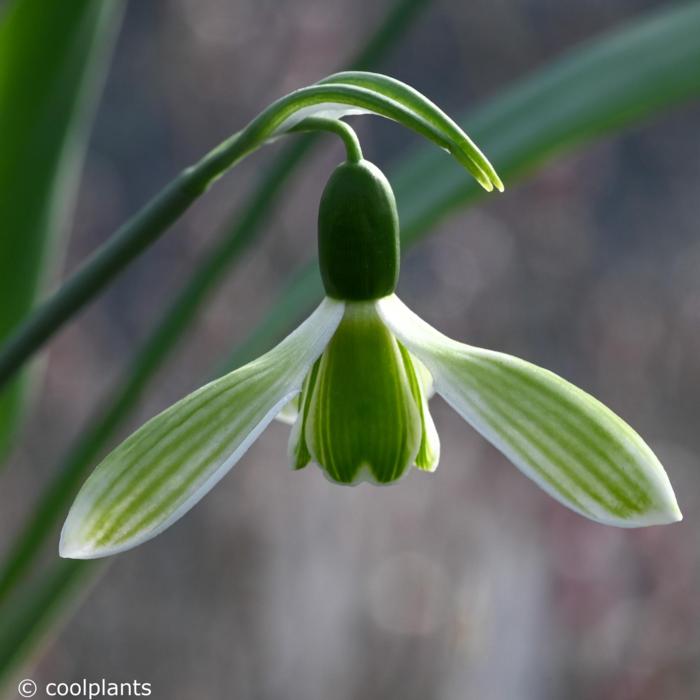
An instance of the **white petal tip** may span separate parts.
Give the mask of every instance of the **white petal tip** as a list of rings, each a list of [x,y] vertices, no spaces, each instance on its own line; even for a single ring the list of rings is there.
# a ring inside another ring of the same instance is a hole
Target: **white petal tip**
[[[653,513],[634,521],[623,523],[623,527],[637,528],[653,526],[660,526],[673,524],[682,521],[683,517],[681,511],[675,511],[673,512],[657,512]]]
[[[126,546],[114,547],[96,547],[90,543],[71,542],[65,541],[62,538],[59,544],[59,556],[64,559],[85,560],[89,560],[101,558],[113,555],[136,546],[135,544],[130,544]]]
[[[682,521],[683,517],[682,513],[675,502],[664,504],[664,507],[639,514],[638,516],[625,519],[609,519],[601,518],[600,523],[626,528],[639,528],[653,526],[668,525]]]
[[[94,542],[82,538],[76,533],[71,533],[69,527],[70,517],[62,531],[59,543],[59,556],[64,559],[85,560],[95,559],[104,557],[132,548],[134,544],[123,545],[118,547],[106,546],[96,546]]]
[[[683,521],[683,515],[677,504],[674,502],[672,506],[665,511],[659,513],[658,520],[658,524],[671,524]]]
[[[658,509],[654,512],[649,524],[658,525],[673,524],[683,520],[683,515],[679,507],[674,492],[669,482],[663,490],[663,495],[660,501]]]
[[[59,545],[59,557],[66,559],[90,559],[101,555],[96,555],[93,547],[88,543],[77,541],[67,535],[65,525],[61,535]]]
[[[419,466],[414,463],[413,467],[419,471],[427,473],[434,473],[437,469],[439,465],[439,454],[438,457],[434,459],[434,461],[428,465],[424,466]]]
[[[89,553],[76,549],[60,547],[59,550],[59,556],[64,559],[85,560],[93,558]]]
[[[59,545],[59,557],[66,559],[76,559],[81,560],[94,558],[101,555],[95,553],[93,549],[89,546],[82,546],[76,543],[67,543],[62,539]]]

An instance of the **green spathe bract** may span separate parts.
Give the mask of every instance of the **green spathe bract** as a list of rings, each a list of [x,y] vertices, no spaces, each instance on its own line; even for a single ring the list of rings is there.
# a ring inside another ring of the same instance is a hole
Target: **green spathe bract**
[[[365,160],[346,162],[336,168],[325,187],[320,203],[318,221],[318,244],[320,269],[326,293],[335,298],[357,301],[375,299],[391,294],[395,289],[399,273],[399,222],[394,194],[384,174],[373,164]]]

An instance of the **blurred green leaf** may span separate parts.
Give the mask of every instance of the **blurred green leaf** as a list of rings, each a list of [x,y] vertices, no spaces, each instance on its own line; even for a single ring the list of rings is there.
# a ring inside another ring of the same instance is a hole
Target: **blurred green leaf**
[[[586,43],[498,95],[475,112],[466,114],[460,122],[486,151],[500,174],[510,183],[564,150],[569,151],[591,140],[606,136],[674,105],[700,97],[700,3],[692,2],[649,15]],[[422,236],[435,221],[482,193],[451,162],[423,148],[404,158],[392,172],[391,180],[395,187],[406,241]]]
[[[7,683],[16,664],[21,664],[21,660],[36,654],[50,629],[58,626],[71,612],[70,602],[76,602],[89,586],[106,567],[93,562],[80,562],[82,566],[78,567],[72,566],[75,562],[68,560],[58,560],[46,575],[24,584],[23,596],[11,606],[2,609],[2,630],[0,634],[0,677],[3,683]],[[3,692],[2,697],[13,697],[14,693],[10,695]],[[0,691],[9,689],[0,687]]]
[[[0,341],[6,337],[31,309],[62,248],[59,238],[72,208],[86,138],[86,126],[105,67],[116,23],[115,4],[111,1],[71,0],[64,2],[47,2],[43,0],[13,0],[6,7],[0,21],[0,207],[2,214],[0,250]],[[19,420],[26,380],[23,376],[0,393],[0,459],[8,449]]]

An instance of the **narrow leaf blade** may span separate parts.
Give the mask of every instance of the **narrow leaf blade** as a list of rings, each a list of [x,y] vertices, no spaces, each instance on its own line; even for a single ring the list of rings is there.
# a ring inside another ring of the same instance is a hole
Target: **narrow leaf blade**
[[[3,217],[0,243],[0,343],[30,310],[61,251],[59,236],[67,220],[75,192],[79,165],[85,146],[85,122],[106,64],[118,16],[116,4],[110,0],[95,3],[90,0],[50,3],[39,0],[15,0],[7,5],[0,21],[0,196],[0,211]],[[0,459],[8,449],[19,419],[26,381],[17,380],[0,392]]]

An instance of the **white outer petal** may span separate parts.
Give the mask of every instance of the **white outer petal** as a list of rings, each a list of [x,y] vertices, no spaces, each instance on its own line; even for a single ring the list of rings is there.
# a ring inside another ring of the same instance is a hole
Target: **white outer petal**
[[[519,469],[560,502],[585,516],[602,523],[625,527],[635,527],[674,522],[682,519],[668,476],[652,451],[630,427],[597,400],[553,373],[514,357],[465,345],[445,336],[424,321],[393,295],[378,301],[378,309],[384,321],[409,351],[423,361],[433,376],[436,389],[456,411],[514,463]],[[620,509],[623,499],[633,503],[628,513]],[[635,513],[634,498],[646,506]]]
[[[129,549],[157,535],[185,514],[227,473],[280,410],[299,390],[306,374],[335,331],[343,315],[344,303],[326,298],[311,316],[277,346],[263,356],[192,393],[149,421],[104,459],[84,484],[72,507],[62,530],[59,551],[62,557],[84,559],[100,557]],[[139,528],[144,515],[152,518]]]

